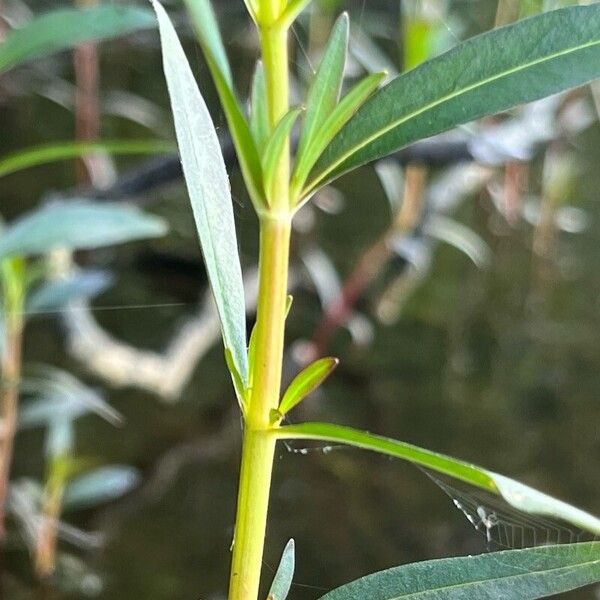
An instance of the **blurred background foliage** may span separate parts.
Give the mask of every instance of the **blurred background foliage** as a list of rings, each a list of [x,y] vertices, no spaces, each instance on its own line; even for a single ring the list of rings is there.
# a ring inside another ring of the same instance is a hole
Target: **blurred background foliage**
[[[345,177],[298,215],[293,251],[294,304],[288,322],[287,380],[315,351],[332,353],[342,360],[334,376],[300,409],[312,420],[332,420],[376,431],[485,465],[599,514],[600,403],[600,243],[598,90],[591,86],[435,139],[430,146]],[[56,575],[41,586],[34,573],[26,520],[13,513],[1,566],[6,598],[79,598],[216,599],[225,597],[239,460],[240,420],[220,347],[213,342],[170,395],[156,385],[124,385],[113,367],[102,369],[77,346],[73,326],[73,296],[32,312],[25,336],[22,426],[17,436],[11,479],[14,492],[35,516],[42,488],[60,479],[65,454],[78,477],[70,508],[67,485],[62,513],[78,539],[59,539]],[[298,567],[292,598],[306,599],[363,574],[405,562],[487,550],[485,536],[478,535],[445,494],[418,470],[391,460],[346,449],[299,451],[281,446],[276,467],[265,567],[267,573],[289,537],[295,537]],[[138,178],[134,201],[169,222],[170,234],[156,239],[77,253],[77,264],[92,280],[77,286],[76,303],[92,297],[89,313],[108,334],[132,347],[158,353],[203,310],[206,281],[188,201],[172,159],[159,159],[149,171],[144,158],[98,156],[83,169],[68,160],[5,176],[0,182],[3,219],[8,222],[54,197],[72,196],[77,185],[98,198],[107,197],[133,172]],[[356,74],[384,66],[391,72],[410,68],[474,34],[540,11],[576,2],[491,0],[319,0],[294,28],[295,89],[303,87],[337,13],[347,8],[354,26],[351,68]],[[156,31],[144,31],[98,46],[98,132],[104,139],[173,138]],[[27,64],[0,77],[0,153],[83,135],[77,127],[75,96],[81,85],[69,51]],[[241,94],[246,94],[257,48],[242,2],[216,2]],[[257,257],[257,225],[235,168],[232,183],[243,266],[250,273]],[[186,41],[189,56],[225,140],[225,123],[180,1],[165,2]],[[67,1],[3,0],[0,6],[5,31]],[[347,282],[359,282],[342,318],[330,312]],[[591,598],[594,592],[586,589],[569,598]]]

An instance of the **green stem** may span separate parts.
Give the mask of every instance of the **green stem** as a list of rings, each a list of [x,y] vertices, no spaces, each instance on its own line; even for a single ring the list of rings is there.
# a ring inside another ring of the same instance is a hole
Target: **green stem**
[[[259,291],[258,296],[254,357],[250,376],[251,386],[246,415],[229,595],[229,600],[257,600],[259,590],[275,445],[274,437],[266,432],[271,428],[270,413],[279,406],[287,298],[287,286],[291,220],[291,211],[289,205],[289,184],[290,162],[289,142],[282,154],[274,181],[272,203],[260,217]],[[286,3],[282,0],[260,0],[258,17],[270,123],[272,128],[289,109],[288,30],[277,23]]]
[[[275,446],[274,436],[266,434],[271,427],[269,413],[279,405],[287,296],[287,282],[289,247],[291,225],[290,218],[270,218],[266,216],[261,219],[261,238],[259,268],[260,282],[255,335],[256,351],[252,377],[252,385],[244,436],[229,596],[229,600],[257,600],[259,587]]]

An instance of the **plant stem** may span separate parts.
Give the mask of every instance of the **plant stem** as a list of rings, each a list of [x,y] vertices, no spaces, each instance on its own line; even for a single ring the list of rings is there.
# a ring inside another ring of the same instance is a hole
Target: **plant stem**
[[[270,428],[270,412],[279,405],[287,293],[287,283],[290,228],[290,219],[271,219],[265,216],[261,221],[261,244],[259,266],[260,280],[256,328],[256,357],[252,377],[252,388],[244,436],[229,596],[229,600],[256,600],[259,589],[275,443],[267,433]]]
[[[1,401],[1,435],[0,442],[1,446],[0,463],[0,540],[5,534],[5,520],[8,486],[17,421],[19,382],[21,373],[23,320],[23,304],[24,290],[23,275],[24,263],[20,258],[10,259],[2,261],[2,277],[4,301],[5,329],[4,348],[1,361],[2,378]]]
[[[260,217],[259,289],[257,311],[254,360],[251,366],[249,399],[245,425],[229,595],[229,600],[257,600],[259,590],[275,444],[273,437],[266,433],[271,427],[270,412],[279,406],[287,298],[288,267],[291,226],[291,211],[289,205],[289,184],[290,160],[288,143],[282,153],[274,183],[271,205]],[[270,123],[272,128],[289,109],[288,30],[277,22],[286,3],[281,0],[261,0],[259,4],[259,25]]]

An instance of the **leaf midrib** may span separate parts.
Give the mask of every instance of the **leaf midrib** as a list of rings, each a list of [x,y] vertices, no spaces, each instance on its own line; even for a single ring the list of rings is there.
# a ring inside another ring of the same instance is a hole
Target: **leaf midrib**
[[[350,157],[372,142],[383,136],[395,128],[428,111],[446,102],[459,97],[473,90],[492,82],[536,66],[545,62],[571,54],[600,44],[600,39],[571,48],[551,54],[511,69],[506,70],[494,76],[483,79],[457,91],[446,95],[399,119],[367,138],[343,154],[314,180],[310,184],[304,191],[303,195],[312,193],[318,185]]]

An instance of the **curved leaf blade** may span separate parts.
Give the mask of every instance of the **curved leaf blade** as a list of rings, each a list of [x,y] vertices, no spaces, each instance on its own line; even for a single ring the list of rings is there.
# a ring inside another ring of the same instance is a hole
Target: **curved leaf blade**
[[[337,20],[334,26],[322,59],[309,89],[306,101],[306,111],[304,115],[299,141],[297,154],[301,157],[307,146],[320,134],[320,129],[338,103],[342,85],[348,47],[349,31],[349,18],[347,13],[343,13]]]
[[[285,600],[289,593],[292,584],[295,567],[295,542],[291,538],[286,545],[282,554],[281,560],[272,583],[267,600]]]
[[[548,12],[475,37],[394,80],[372,96],[334,139],[316,165],[309,188],[313,189],[352,169],[386,155],[417,140],[434,135],[476,119],[586,83],[600,76],[600,4],[576,6]]]
[[[264,153],[262,164],[265,193],[268,201],[271,200],[274,192],[273,188],[278,167],[281,156],[286,146],[291,131],[298,117],[304,109],[300,108],[292,108],[278,121],[267,143]]]
[[[12,31],[0,47],[0,73],[25,62],[67,49],[84,42],[112,38],[142,29],[154,28],[156,24],[151,12],[141,8],[107,4],[90,8],[78,9],[65,9],[55,10],[36,18],[23,27]]]
[[[257,209],[263,204],[261,163],[255,143],[247,121],[244,115],[234,89],[231,70],[215,15],[210,0],[185,0],[216,88],[224,111],[233,142],[235,146],[243,176],[250,195]]]
[[[147,154],[158,154],[174,151],[175,145],[171,142],[156,140],[108,140],[93,142],[59,142],[32,147],[17,151],[0,158],[0,177],[22,170],[40,165],[78,157],[94,152],[101,151],[116,155]]]
[[[285,392],[278,409],[278,411],[282,417],[295,407],[307,396],[316,389],[328,378],[339,363],[338,358],[328,357],[317,360],[307,367],[296,376],[290,384]]]
[[[515,508],[528,513],[560,519],[600,536],[600,519],[582,510],[518,482],[475,465],[403,442],[343,426],[325,423],[304,423],[296,425],[290,425],[271,430],[278,439],[295,439],[316,440],[344,444],[392,456],[449,476],[502,497]]]
[[[438,600],[498,600],[532,600],[568,591],[600,581],[600,542],[581,543],[489,553],[484,555],[433,560],[401,566],[367,576],[339,588],[323,596],[321,600]]]
[[[159,2],[152,0],[159,21],[164,69],[170,96],[176,131],[186,183],[203,252],[204,259],[220,319],[225,347],[231,351],[234,364],[245,385],[248,380],[248,364],[246,350],[246,312],[241,267],[238,256],[238,250],[229,181],[216,132],[208,109],[201,95],[180,42],[168,16]]]
[[[298,192],[305,182],[318,159],[327,146],[335,136],[351,118],[359,108],[375,91],[386,76],[386,72],[372,74],[366,77],[359,82],[350,90],[333,110],[321,127],[319,133],[301,155],[298,156],[292,180],[292,198],[296,197]]]
[[[167,231],[166,223],[160,218],[143,212],[134,207],[115,203],[100,203],[83,200],[71,200],[66,202],[58,202],[50,204],[26,214],[9,225],[0,238],[0,256],[41,254],[62,247],[73,249],[91,249],[146,238],[163,236]]]

